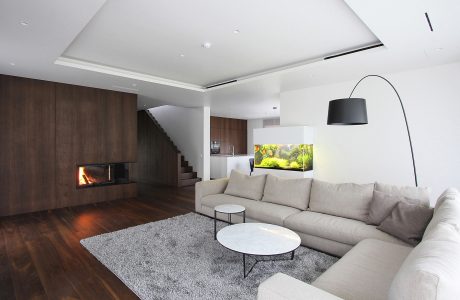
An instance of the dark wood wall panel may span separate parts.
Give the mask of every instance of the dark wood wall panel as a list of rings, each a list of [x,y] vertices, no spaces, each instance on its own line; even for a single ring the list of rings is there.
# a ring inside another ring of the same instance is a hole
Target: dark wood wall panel
[[[55,202],[55,109],[54,84],[52,83],[8,76],[0,75],[0,193],[0,216],[46,209],[49,205],[54,206]]]
[[[122,158],[126,159],[129,162],[136,162],[138,154],[137,129],[137,96],[130,94],[122,94],[123,99],[122,104],[122,118],[121,123],[123,124],[121,133],[122,137]]]
[[[0,156],[0,216],[97,202],[136,196],[136,184],[82,189],[76,189],[76,164],[119,162],[135,162],[137,158],[137,96],[129,94],[71,85],[0,75],[0,143],[1,147]]]
[[[215,140],[220,142],[221,146],[221,154],[231,154],[231,146],[233,145],[235,150],[235,154],[246,154],[247,150],[247,120],[226,118],[218,117],[211,117],[210,124],[211,122],[211,127],[210,131],[211,141]]]
[[[156,183],[173,186],[177,186],[178,180],[178,169],[181,164],[180,159],[180,155],[172,145],[154,124],[145,111],[138,111],[138,156],[137,163],[133,165],[133,173],[137,182],[148,183]]]
[[[124,193],[129,193],[134,188],[127,185],[76,189],[76,177],[77,165],[82,164],[117,162],[135,162],[137,154],[133,151],[137,149],[136,126],[131,125],[136,122],[136,96],[129,94],[64,84],[56,84],[56,142],[59,146],[57,150],[57,174],[58,178],[57,193],[58,207],[63,207],[124,198]]]

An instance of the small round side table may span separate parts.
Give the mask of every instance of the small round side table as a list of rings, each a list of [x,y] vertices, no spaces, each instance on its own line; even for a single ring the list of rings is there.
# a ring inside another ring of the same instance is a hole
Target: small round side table
[[[245,207],[240,205],[232,204],[222,204],[224,205],[219,205],[215,207],[214,208],[214,239],[216,240],[217,231],[216,229],[217,213],[224,213],[228,215],[228,221],[227,223],[231,225],[232,224],[231,219],[232,214],[235,214],[242,213],[243,221],[244,224],[245,222]]]

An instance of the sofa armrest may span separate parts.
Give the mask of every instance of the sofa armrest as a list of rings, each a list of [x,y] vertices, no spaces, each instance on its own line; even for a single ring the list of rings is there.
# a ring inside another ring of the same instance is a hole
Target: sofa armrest
[[[196,183],[195,188],[195,211],[200,213],[201,209],[201,199],[206,196],[215,194],[219,194],[224,193],[225,190],[227,186],[229,179],[227,178],[223,178],[221,179],[211,180],[199,182]]]
[[[338,300],[343,299],[336,296],[311,285],[281,273],[277,273],[260,284],[258,288],[257,300],[305,300],[309,299],[316,300]]]

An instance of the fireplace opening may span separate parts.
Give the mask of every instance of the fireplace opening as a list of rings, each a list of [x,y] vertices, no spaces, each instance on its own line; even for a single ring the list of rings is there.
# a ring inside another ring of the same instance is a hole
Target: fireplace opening
[[[121,184],[130,182],[129,177],[129,169],[127,163],[109,163],[105,164],[95,164],[77,165],[77,188],[90,187],[105,185]]]

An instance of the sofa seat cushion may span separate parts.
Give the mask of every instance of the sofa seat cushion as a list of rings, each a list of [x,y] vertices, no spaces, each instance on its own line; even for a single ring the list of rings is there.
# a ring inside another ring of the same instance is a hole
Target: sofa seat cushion
[[[282,273],[277,273],[260,284],[258,288],[257,300],[303,300],[307,299],[324,300],[341,300],[341,299],[325,291]]]
[[[280,205],[271,203],[247,199],[224,194],[217,194],[215,195],[210,195],[202,198],[202,205],[213,209],[215,206],[223,204],[236,204],[244,206],[246,209],[246,217],[255,220],[272,224],[283,226],[286,218],[291,215],[300,212],[300,210],[295,208]]]
[[[392,281],[402,264],[413,248],[373,239],[368,239],[361,242],[352,249],[336,263],[311,284],[343,299],[365,300],[372,299],[387,299]]]
[[[309,206],[309,210],[316,212],[364,221],[368,220],[369,207],[373,196],[374,184],[358,184],[350,183],[334,184],[314,179],[312,185]]]
[[[376,229],[376,226],[368,225],[361,221],[308,211],[305,211],[288,217],[285,221],[284,226],[295,231],[300,232],[343,243],[351,245],[355,245],[359,242],[365,239],[371,238],[403,245],[407,245],[406,243],[388,234]]]

